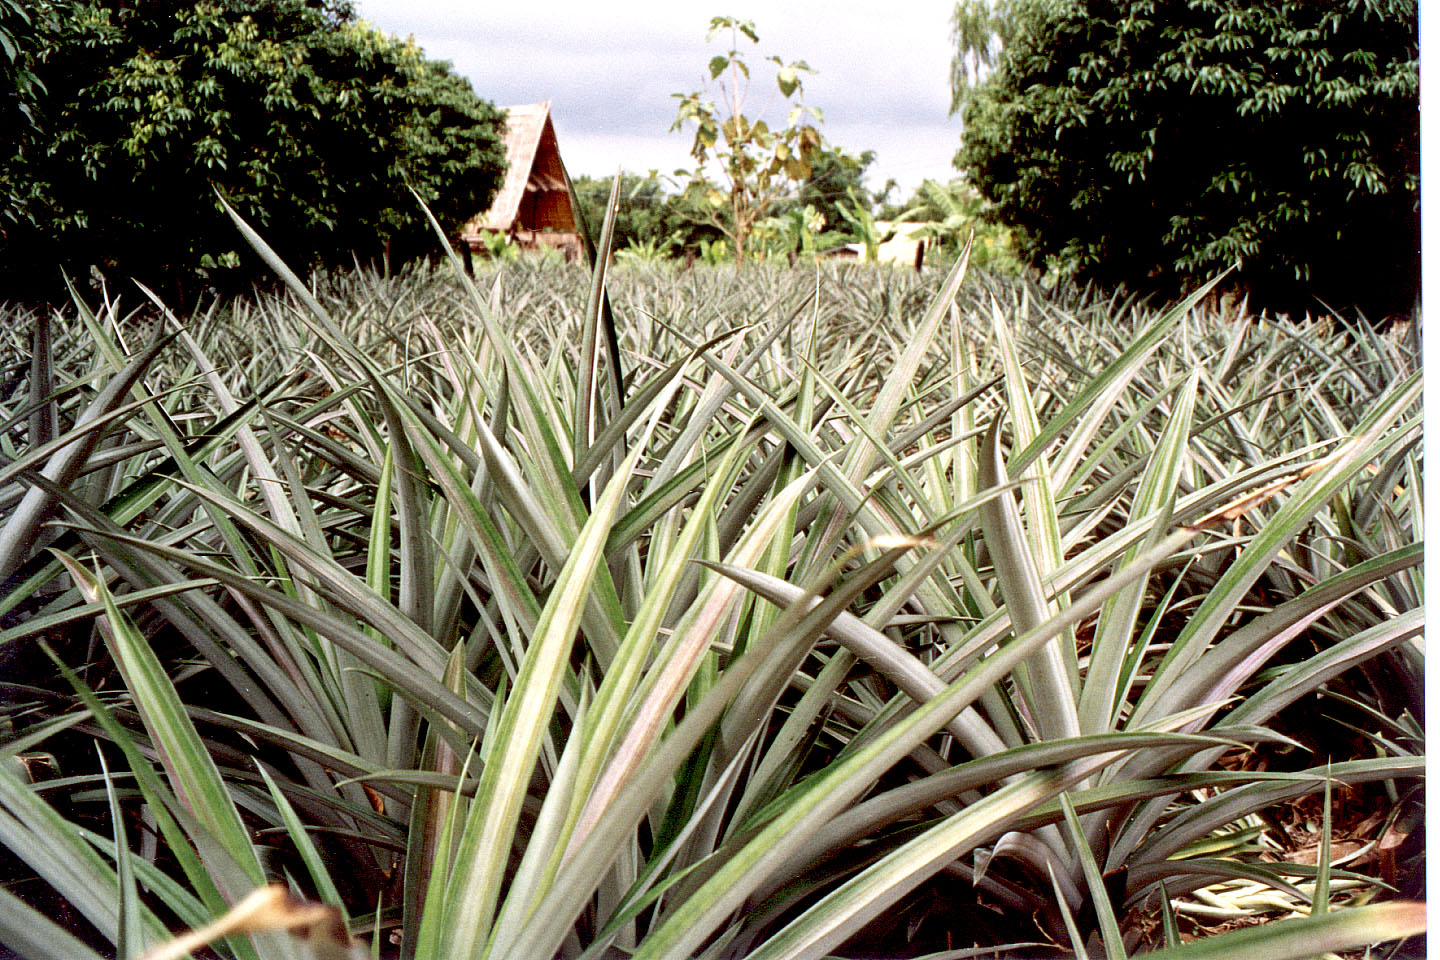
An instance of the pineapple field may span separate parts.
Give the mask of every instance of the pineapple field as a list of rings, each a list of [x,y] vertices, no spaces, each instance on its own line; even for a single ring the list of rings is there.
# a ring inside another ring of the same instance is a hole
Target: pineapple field
[[[23,958],[534,960],[1050,957],[1418,956],[1423,954],[1423,457],[1418,330],[1246,314],[1203,289],[1169,306],[954,266],[916,272],[824,261],[798,268],[640,262],[592,269],[541,258],[298,276],[241,222],[283,285],[177,315],[144,289],[77,290],[64,310],[7,308],[0,407],[0,654],[5,732],[0,744],[0,945]]]

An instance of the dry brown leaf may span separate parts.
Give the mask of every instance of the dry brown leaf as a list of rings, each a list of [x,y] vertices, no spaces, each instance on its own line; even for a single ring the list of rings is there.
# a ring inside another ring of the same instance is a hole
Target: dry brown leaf
[[[193,930],[157,947],[145,955],[141,960],[176,960],[216,940],[238,934],[287,931],[309,946],[316,960],[363,960],[364,953],[348,936],[339,912],[333,906],[296,899],[284,885],[272,884],[255,890],[214,922],[197,930]]]

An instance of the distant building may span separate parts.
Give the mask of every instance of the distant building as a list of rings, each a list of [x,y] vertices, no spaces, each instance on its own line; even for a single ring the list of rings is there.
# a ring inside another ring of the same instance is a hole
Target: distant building
[[[557,248],[569,259],[580,257],[582,249],[576,216],[566,184],[567,179],[550,116],[550,102],[541,103],[509,107],[506,111],[507,131],[504,138],[508,166],[505,179],[490,208],[466,223],[461,229],[461,239],[472,251],[483,252],[486,248],[481,231],[492,231],[506,235],[524,249]]]
[[[918,271],[923,264],[927,246],[926,237],[913,235],[926,225],[922,223],[905,221],[898,222],[877,220],[874,225],[879,235],[886,238],[876,249],[876,262],[912,267]],[[835,259],[864,261],[866,257],[866,247],[863,241],[828,250],[825,255]]]
[[[882,263],[893,263],[905,266],[912,266],[918,270],[923,263],[927,244],[925,238],[913,235],[926,225],[914,222],[876,221],[876,228],[883,235],[890,235],[890,239],[880,244],[878,251],[878,261]]]

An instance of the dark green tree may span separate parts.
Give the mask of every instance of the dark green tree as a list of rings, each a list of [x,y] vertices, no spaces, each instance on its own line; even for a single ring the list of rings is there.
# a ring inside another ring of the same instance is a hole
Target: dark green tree
[[[657,177],[626,172],[621,174],[621,186],[616,213],[613,248],[619,250],[632,244],[663,243],[669,239],[674,226],[670,200]],[[603,224],[612,182],[612,178],[598,178],[583,175],[571,178],[586,226],[597,235]]]
[[[964,144],[955,162],[990,202],[998,219],[1014,226],[1017,250],[1032,264],[1057,264],[1084,279],[1172,295],[1239,261],[1235,282],[1257,305],[1297,311],[1358,306],[1373,316],[1409,310],[1418,289],[1418,48],[1416,4],[1411,0],[1008,0],[991,8],[970,0],[957,6],[954,94],[965,121]],[[988,63],[994,71],[975,82]]]
[[[45,91],[35,72],[37,39],[43,27],[53,27],[54,12],[48,8],[34,8],[25,0],[0,0],[0,130],[17,142],[34,133],[38,100]],[[14,171],[0,164],[0,233],[22,222],[32,223],[27,194],[33,193],[33,186],[14,177]],[[0,138],[0,157],[5,154],[4,140]]]
[[[811,206],[825,218],[826,230],[847,231],[847,221],[841,211],[850,209],[857,203],[870,210],[877,200],[863,184],[867,168],[875,161],[875,153],[872,149],[857,153],[827,145],[811,153],[810,173],[799,185],[795,199],[786,205],[801,208]]]
[[[672,256],[684,256],[686,251],[697,248],[701,239],[713,241],[723,236],[719,229],[704,222],[704,212],[694,209],[695,197],[666,190],[658,174],[652,172],[646,175],[623,172],[612,249],[619,251],[631,246],[651,246],[668,249]],[[581,175],[571,178],[585,223],[597,236],[602,226],[613,179]]]
[[[357,19],[346,0],[38,0],[29,6],[29,46],[20,52],[39,87],[32,125],[0,149],[0,179],[8,189],[0,229],[0,278],[10,295],[52,293],[62,268],[74,275],[95,266],[116,280],[131,276],[172,296],[188,299],[206,286],[234,286],[264,275],[219,207],[217,190],[299,271],[390,254],[398,259],[434,248],[433,238],[411,187],[450,230],[487,206],[503,174],[502,113],[481,99],[445,64],[428,60],[414,43],[384,36]]]

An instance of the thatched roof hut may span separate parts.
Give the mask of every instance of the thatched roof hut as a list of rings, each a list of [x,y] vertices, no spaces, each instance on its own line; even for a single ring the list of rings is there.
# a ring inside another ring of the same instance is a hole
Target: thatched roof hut
[[[490,208],[468,222],[461,228],[461,238],[473,251],[486,249],[480,231],[494,231],[508,235],[524,248],[557,247],[569,258],[579,255],[581,248],[576,216],[566,184],[566,175],[550,116],[550,103],[544,103],[507,107],[505,143],[507,164],[506,177]]]

